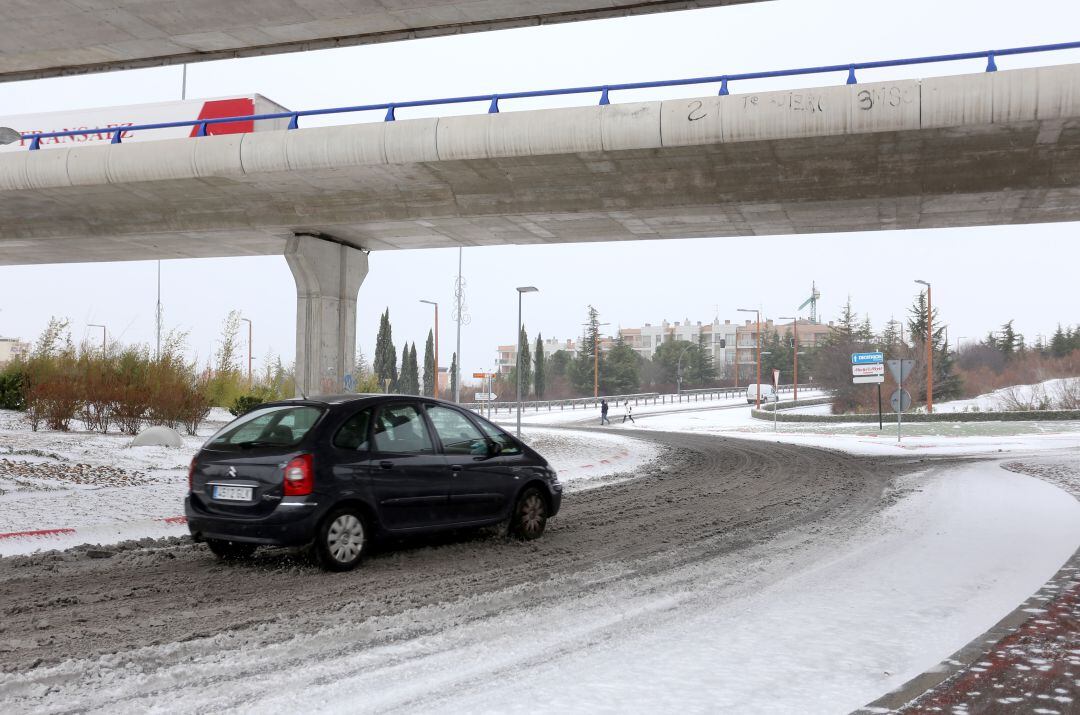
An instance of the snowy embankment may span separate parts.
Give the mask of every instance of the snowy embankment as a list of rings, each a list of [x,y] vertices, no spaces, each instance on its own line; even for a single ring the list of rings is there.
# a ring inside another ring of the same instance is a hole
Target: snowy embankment
[[[1080,377],[1047,380],[1036,384],[1006,387],[973,398],[934,403],[935,413],[956,412],[988,412],[1014,410],[1031,410],[1046,409],[1045,404],[1051,409],[1075,409],[1061,403],[1080,400]]]
[[[131,436],[75,432],[30,431],[17,412],[0,411],[0,556],[46,549],[66,548],[85,543],[115,543],[123,540],[183,535],[188,531],[182,519],[188,464],[206,438],[232,417],[225,411],[216,411],[195,436],[185,436],[183,448],[153,447],[130,447]],[[589,435],[562,430],[547,430],[531,427],[522,436],[551,462],[569,488],[606,483],[613,474],[632,471],[655,459],[660,452],[654,445],[622,435]],[[49,532],[41,535],[6,536],[40,531]]]
[[[680,710],[752,713],[848,713],[928,668],[984,631],[1050,576],[1080,543],[1080,503],[1053,486],[985,463],[945,473],[937,471],[903,477],[892,505],[861,525],[809,526],[813,538],[792,534],[674,568],[645,568],[634,560],[599,563],[560,579],[538,574],[534,582],[381,617],[365,617],[363,597],[347,603],[316,633],[292,634],[289,622],[270,621],[256,627],[264,642],[253,649],[242,631],[38,667],[29,683],[19,674],[0,674],[0,692],[14,704],[40,710],[292,712],[478,711],[523,712],[537,709],[567,712]]]

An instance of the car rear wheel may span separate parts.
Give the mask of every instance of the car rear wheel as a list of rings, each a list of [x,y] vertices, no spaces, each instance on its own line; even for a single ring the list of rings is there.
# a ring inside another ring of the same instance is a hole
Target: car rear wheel
[[[353,569],[360,563],[368,548],[369,532],[363,514],[351,506],[332,511],[320,526],[315,543],[315,552],[320,563],[324,568],[335,571],[345,571]]]
[[[256,548],[255,544],[246,543],[215,539],[207,539],[206,543],[211,552],[221,560],[239,560],[250,558],[253,554]]]
[[[544,532],[548,515],[548,506],[546,500],[537,487],[530,487],[523,492],[518,500],[511,518],[509,532],[511,536],[524,540],[532,540],[540,537]]]

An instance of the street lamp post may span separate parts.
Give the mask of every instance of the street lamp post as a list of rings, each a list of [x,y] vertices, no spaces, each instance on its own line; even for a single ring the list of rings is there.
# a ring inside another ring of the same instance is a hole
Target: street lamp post
[[[251,387],[253,383],[253,372],[252,368],[253,358],[252,342],[253,336],[253,324],[250,319],[241,317],[240,320],[243,322],[247,322],[249,326],[248,347],[248,386]]]
[[[933,348],[932,337],[933,333],[932,318],[931,284],[925,281],[916,279],[915,282],[926,286],[927,290],[927,333],[926,337],[927,349],[926,405],[928,414],[932,414],[933,410],[932,390],[933,390]]]
[[[517,326],[516,333],[518,344],[516,359],[517,407],[516,430],[517,436],[520,440],[521,432],[522,392],[522,370],[521,366],[522,350],[521,340],[522,320],[522,297],[524,293],[533,292],[538,292],[538,288],[531,286],[517,288],[519,296],[519,305]]]
[[[435,314],[434,317],[434,376],[433,397],[439,398],[439,330],[438,307],[438,302],[422,299],[419,302],[433,305]]]
[[[88,327],[100,327],[103,331],[102,354],[103,359],[107,353],[106,330],[106,326],[98,324],[88,324]]]
[[[761,379],[761,332],[760,309],[741,309],[740,307],[739,312],[751,312],[756,314],[756,361],[757,365],[756,400],[755,408],[760,409]]]
[[[798,335],[797,331],[799,318],[797,316],[793,317],[779,317],[780,320],[793,320],[794,347],[793,354],[793,400],[797,402],[798,398],[798,358],[799,350]]]

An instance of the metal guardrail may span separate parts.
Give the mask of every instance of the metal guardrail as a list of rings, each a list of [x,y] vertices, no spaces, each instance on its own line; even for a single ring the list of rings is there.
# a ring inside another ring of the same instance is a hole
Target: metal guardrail
[[[846,84],[857,84],[856,71],[883,68],[979,59],[987,60],[985,72],[997,72],[996,57],[1080,49],[1080,41],[960,53],[789,69],[662,80],[462,96],[261,114],[221,118],[189,120],[120,127],[84,129],[24,134],[21,139],[30,141],[29,150],[39,150],[41,139],[96,134],[111,135],[111,144],[121,144],[121,134],[127,132],[182,127],[197,127],[196,136],[206,136],[209,124],[289,118],[288,130],[299,128],[300,117],[376,111],[384,111],[384,121],[395,121],[397,109],[473,103],[488,103],[488,113],[499,113],[499,101],[506,100],[584,94],[599,94],[599,105],[610,105],[610,93],[618,91],[707,84],[720,84],[718,95],[728,95],[730,82],[842,72],[847,72]]]
[[[689,390],[684,390],[679,394],[641,393],[637,394],[604,396],[545,401],[526,401],[522,403],[523,411],[539,412],[544,409],[549,412],[557,408],[562,411],[568,408],[573,410],[580,409],[598,408],[602,400],[607,400],[613,407],[631,400],[635,406],[642,404],[669,404],[698,402],[716,399],[732,399],[746,394],[746,387],[739,388],[708,388]],[[480,414],[490,413],[496,415],[503,411],[510,413],[516,409],[517,402],[472,402],[461,405]],[[792,392],[795,385],[779,385],[778,393]],[[799,384],[798,389],[803,390],[818,389],[811,384]]]

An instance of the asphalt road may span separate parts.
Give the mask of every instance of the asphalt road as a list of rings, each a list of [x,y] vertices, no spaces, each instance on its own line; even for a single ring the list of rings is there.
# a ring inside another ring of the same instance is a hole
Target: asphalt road
[[[248,563],[218,563],[205,547],[179,538],[0,559],[0,698],[18,710],[61,712],[80,710],[75,701],[84,686],[76,672],[68,683],[46,674],[51,663],[113,654],[110,667],[161,668],[162,649],[154,649],[153,664],[142,662],[139,647],[193,642],[227,634],[231,644],[253,649],[304,633],[316,633],[347,609],[349,622],[362,622],[419,608],[520,591],[520,598],[537,598],[537,584],[565,581],[603,564],[621,564],[612,579],[638,579],[757,545],[785,532],[809,540],[815,533],[858,525],[889,500],[888,484],[900,473],[924,467],[915,460],[868,458],[797,446],[690,434],[626,431],[627,435],[664,444],[665,455],[631,479],[600,488],[568,491],[562,510],[541,540],[521,544],[483,533],[383,545],[359,570],[344,574],[326,574],[304,559],[283,551],[264,550]],[[132,693],[104,694],[100,705],[129,709],[139,707]],[[366,637],[371,645],[388,636],[373,632]],[[174,658],[191,657],[179,648]]]

